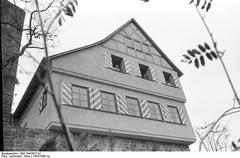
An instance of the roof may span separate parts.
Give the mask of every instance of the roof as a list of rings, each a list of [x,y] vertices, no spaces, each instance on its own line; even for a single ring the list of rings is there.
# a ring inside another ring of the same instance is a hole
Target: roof
[[[177,73],[179,77],[183,75],[183,74],[180,69],[177,68],[166,55],[157,45],[148,35],[143,29],[136,21],[134,18],[130,19],[130,20],[120,27],[115,31],[105,38],[99,41],[92,44],[88,45],[78,48],[67,51],[57,54],[50,56],[50,60],[67,55],[73,53],[86,49],[96,46],[105,42],[111,38],[125,27],[132,22],[132,24],[133,22],[136,26],[147,39],[157,50],[164,59],[168,62],[170,66],[172,66]],[[39,66],[44,63],[45,59],[46,58],[43,58],[36,71],[21,100],[18,106],[13,115],[13,118],[16,118],[20,116],[25,107],[28,103],[30,100],[32,95],[35,91],[37,86],[38,86],[38,83],[40,83],[38,79],[38,74],[40,74],[44,71],[42,67],[43,66]]]

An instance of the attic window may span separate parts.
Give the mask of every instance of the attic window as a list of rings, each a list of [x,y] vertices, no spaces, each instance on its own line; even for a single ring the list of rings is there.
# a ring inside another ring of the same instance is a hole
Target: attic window
[[[125,72],[124,63],[124,62],[123,58],[118,57],[113,55],[111,55],[112,61],[112,65],[114,70],[121,72]]]
[[[151,72],[149,67],[141,64],[139,64],[140,71],[141,73],[141,77],[148,80],[152,80],[152,77]]]
[[[170,73],[164,72],[163,73],[164,77],[167,85],[175,87],[175,83],[173,77]]]

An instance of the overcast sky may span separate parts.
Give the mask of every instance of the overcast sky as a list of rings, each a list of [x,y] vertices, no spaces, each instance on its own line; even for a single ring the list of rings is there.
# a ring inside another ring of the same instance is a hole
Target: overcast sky
[[[169,1],[163,0],[150,0],[149,4],[138,0],[78,0],[77,14],[72,18],[68,18],[58,32],[58,47],[51,50],[51,54],[55,54],[67,50],[80,47],[101,40],[107,36],[130,19],[134,18],[154,41],[184,74],[180,79],[185,94],[187,99],[186,107],[192,123],[194,127],[198,126],[215,119],[226,109],[233,105],[233,94],[222,67],[219,61],[207,62],[205,67],[197,69],[192,65],[188,65],[180,62],[182,54],[186,53],[186,50],[196,48],[198,44],[205,42],[210,43],[210,39],[194,7],[188,4],[189,0],[180,1],[176,0]],[[206,20],[214,36],[218,43],[218,47],[222,50],[226,50],[224,60],[229,71],[233,82],[239,95],[240,95],[240,15],[240,0],[215,0],[212,7],[206,16]],[[33,76],[22,73],[17,74],[20,84],[15,87],[15,94],[13,110],[15,109],[32,77]],[[231,132],[232,139],[237,140],[240,136],[240,114],[235,114],[223,120],[228,126]],[[24,69],[34,72],[38,65],[28,58],[21,56],[19,63]],[[36,54],[36,58],[40,60],[42,56]],[[196,150],[192,144],[191,149]]]

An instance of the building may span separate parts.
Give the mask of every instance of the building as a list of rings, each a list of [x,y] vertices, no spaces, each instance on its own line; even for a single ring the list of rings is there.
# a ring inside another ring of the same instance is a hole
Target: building
[[[179,80],[182,73],[170,60],[139,25],[133,18],[126,23],[106,38],[100,41],[90,45],[51,56],[52,71],[51,71],[57,96],[61,101],[62,109],[71,131],[76,133],[86,131],[98,135],[113,135],[120,138],[155,141],[186,146],[195,142],[195,136],[184,104],[186,101],[184,93]],[[61,126],[51,97],[48,92],[48,81],[45,76],[43,68],[39,66],[19,104],[14,114],[14,124],[23,127],[36,129],[57,130],[61,131]],[[40,62],[44,64],[45,58]],[[41,76],[41,83],[40,81],[39,76]]]
[[[11,111],[13,99],[15,82],[11,82],[14,80],[8,79],[8,80],[4,77],[9,76],[16,77],[17,66],[18,64],[18,59],[16,59],[13,63],[13,64],[10,63],[5,65],[5,64],[8,60],[19,52],[22,34],[22,30],[25,16],[25,11],[20,8],[6,0],[1,0],[1,53],[2,57],[1,62],[2,60],[2,81],[3,85],[2,90],[2,120],[4,126],[6,126],[10,124],[11,120]]]

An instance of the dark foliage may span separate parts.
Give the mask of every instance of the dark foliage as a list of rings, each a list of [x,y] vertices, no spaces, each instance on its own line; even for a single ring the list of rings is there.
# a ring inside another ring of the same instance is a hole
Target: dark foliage
[[[199,44],[198,47],[198,49],[187,50],[187,54],[183,54],[184,59],[180,60],[183,62],[190,64],[191,64],[193,60],[194,62],[195,67],[199,68],[201,66],[199,65],[204,66],[205,66],[206,60],[207,59],[211,61],[213,61],[213,59],[218,59],[218,57],[217,52],[213,51],[210,46],[206,43],[202,44],[204,45]]]

